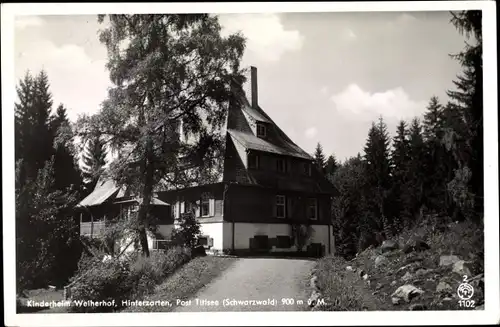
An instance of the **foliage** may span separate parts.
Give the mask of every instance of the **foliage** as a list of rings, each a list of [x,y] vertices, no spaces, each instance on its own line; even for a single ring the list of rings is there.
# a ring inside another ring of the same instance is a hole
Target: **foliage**
[[[138,255],[130,257],[128,261],[113,259],[104,262],[93,256],[84,255],[80,260],[78,272],[72,279],[70,286],[70,292],[72,300],[110,301],[115,300],[117,308],[82,307],[72,306],[72,310],[82,312],[103,311],[107,310],[111,311],[121,308],[121,300],[129,300],[140,297],[153,291],[155,286],[160,283],[177,269],[190,260],[191,256],[191,250],[180,247],[176,247],[165,251],[155,251],[148,257]]]
[[[235,106],[239,98],[232,85],[243,83],[244,79],[240,65],[245,43],[242,36],[235,34],[224,37],[220,35],[221,27],[217,18],[206,14],[155,14],[151,15],[120,15],[98,16],[101,23],[107,18],[110,23],[100,32],[100,40],[108,49],[108,67],[113,85],[99,113],[90,117],[82,117],[77,124],[78,135],[85,141],[98,135],[102,136],[110,151],[116,152],[118,158],[110,166],[110,175],[120,185],[125,185],[143,199],[138,215],[140,240],[144,254],[149,255],[146,236],[150,223],[148,216],[150,200],[155,188],[166,187],[187,186],[214,174],[220,166],[223,150],[222,127],[230,104]]]
[[[184,246],[191,249],[197,245],[197,239],[201,234],[200,223],[196,219],[193,213],[186,213],[182,214],[179,222],[179,227],[173,230],[172,235],[172,241],[176,244],[180,246]]]
[[[106,157],[107,153],[104,142],[99,135],[88,140],[84,151],[82,157],[83,165],[82,169],[85,186],[85,191],[88,195],[94,189],[100,177],[104,171],[104,167],[106,164]]]
[[[390,138],[387,131],[387,126],[381,116],[377,124],[373,123],[369,131],[367,141],[365,147],[365,154],[364,158],[365,166],[365,183],[366,190],[373,194],[369,197],[366,197],[367,201],[367,205],[372,217],[371,219],[366,219],[361,229],[361,233],[366,235],[371,230],[379,233],[384,232],[387,238],[393,233],[392,214],[389,208],[390,197],[391,175],[392,171],[390,155]]]
[[[302,252],[305,246],[309,240],[313,235],[314,229],[313,231],[312,226],[304,224],[292,224],[291,227],[291,234],[292,242],[297,248],[297,252]]]
[[[130,273],[128,267],[123,263],[118,260],[112,260],[105,262],[95,262],[91,265],[82,265],[83,269],[78,271],[71,283],[71,299],[77,301],[114,301],[120,307],[121,301],[129,299],[129,295],[133,288],[132,280],[129,277]],[[75,305],[70,308],[75,312],[110,311],[115,310],[115,307],[85,306],[77,306]]]
[[[325,165],[325,173],[327,177],[327,178],[331,178],[334,174],[339,165],[339,164],[334,154],[333,154],[328,157],[328,158]]]
[[[316,148],[315,147],[314,160],[315,164],[319,170],[320,172],[324,172],[326,167],[326,159],[324,154],[322,145],[318,142]]]
[[[18,99],[15,105],[16,161],[16,239],[18,282],[18,293],[29,287],[44,287],[49,283],[61,285],[72,275],[77,265],[77,260],[82,250],[78,237],[78,222],[73,218],[72,209],[79,198],[80,175],[75,163],[69,124],[64,107],[60,104],[55,115],[51,115],[52,101],[48,78],[46,72],[42,71],[34,77],[28,71],[17,87]]]

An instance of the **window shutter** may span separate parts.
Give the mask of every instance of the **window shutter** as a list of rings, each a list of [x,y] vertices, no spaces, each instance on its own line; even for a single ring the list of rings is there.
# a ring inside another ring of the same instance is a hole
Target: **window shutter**
[[[210,216],[214,216],[215,214],[215,199],[211,198],[210,200],[209,198],[209,214]]]
[[[185,213],[185,203],[183,200],[180,204],[180,212],[181,214]]]
[[[196,217],[200,217],[200,204],[201,204],[200,200],[197,200],[196,203],[195,209],[196,213]]]

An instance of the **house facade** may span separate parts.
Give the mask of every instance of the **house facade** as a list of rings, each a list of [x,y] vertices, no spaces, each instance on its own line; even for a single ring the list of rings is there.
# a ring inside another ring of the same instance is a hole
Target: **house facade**
[[[285,252],[308,251],[312,253],[330,254],[334,251],[333,229],[331,223],[331,201],[335,191],[332,185],[315,167],[312,157],[293,142],[258,104],[257,68],[251,66],[251,74],[242,99],[243,105],[231,107],[228,113],[226,131],[226,144],[222,180],[218,183],[177,190],[158,193],[159,199],[171,204],[173,218],[177,218],[193,208],[203,234],[202,241],[209,250],[240,253],[251,252]]]
[[[226,129],[226,139],[223,169],[220,180],[215,183],[174,190],[158,192],[155,199],[169,206],[168,213],[163,208],[161,220],[165,226],[159,225],[165,240],[184,213],[193,212],[200,224],[202,235],[199,240],[209,252],[256,253],[283,252],[308,252],[315,256],[333,253],[334,249],[333,229],[331,222],[331,201],[335,191],[332,184],[316,169],[312,157],[293,142],[258,104],[257,68],[251,66],[250,77],[247,83],[242,86],[241,99],[242,104],[230,107],[227,118]]]

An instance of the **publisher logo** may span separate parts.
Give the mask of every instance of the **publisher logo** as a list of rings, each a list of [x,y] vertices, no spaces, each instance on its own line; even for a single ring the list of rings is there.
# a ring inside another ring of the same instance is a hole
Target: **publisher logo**
[[[464,278],[464,282],[460,284],[457,290],[457,294],[460,299],[463,300],[467,300],[471,299],[474,293],[474,289],[472,285],[471,285],[467,282],[467,278]]]

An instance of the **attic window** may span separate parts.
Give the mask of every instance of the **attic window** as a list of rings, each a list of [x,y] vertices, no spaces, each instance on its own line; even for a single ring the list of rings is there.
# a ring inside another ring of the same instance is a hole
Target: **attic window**
[[[257,136],[260,137],[266,137],[266,136],[267,130],[266,132],[266,127],[265,125],[261,123],[257,123]]]

